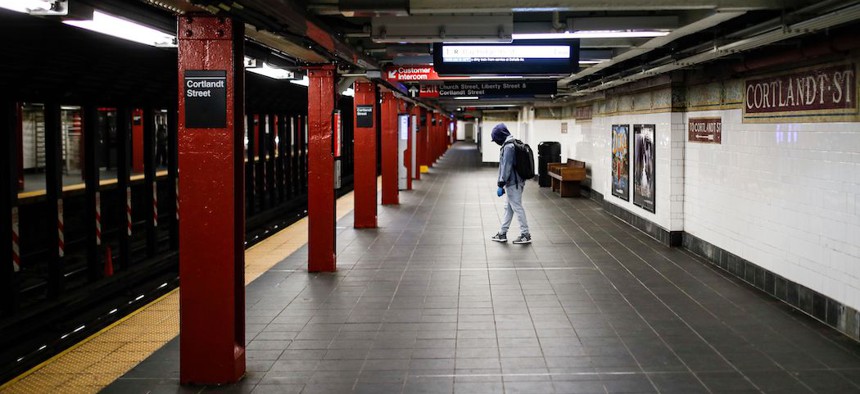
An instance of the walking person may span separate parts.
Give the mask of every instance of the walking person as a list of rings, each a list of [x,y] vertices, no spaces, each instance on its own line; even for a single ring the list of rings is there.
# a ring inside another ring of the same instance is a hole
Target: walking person
[[[515,139],[504,124],[500,123],[493,128],[491,135],[492,141],[501,146],[499,166],[497,181],[497,196],[507,195],[504,216],[500,231],[491,238],[492,241],[507,243],[507,233],[515,212],[520,226],[521,235],[512,242],[516,244],[529,244],[532,240],[529,230],[525,211],[522,205],[522,196],[526,181],[515,172],[515,162],[516,156],[514,143]]]

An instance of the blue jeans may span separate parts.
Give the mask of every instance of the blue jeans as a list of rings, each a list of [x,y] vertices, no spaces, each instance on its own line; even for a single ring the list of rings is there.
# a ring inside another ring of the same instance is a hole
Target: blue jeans
[[[522,196],[525,184],[521,184],[516,186],[506,186],[505,190],[507,197],[501,231],[502,234],[506,234],[511,224],[515,212],[520,225],[521,233],[525,234],[530,232],[529,231],[525,210],[522,205]]]

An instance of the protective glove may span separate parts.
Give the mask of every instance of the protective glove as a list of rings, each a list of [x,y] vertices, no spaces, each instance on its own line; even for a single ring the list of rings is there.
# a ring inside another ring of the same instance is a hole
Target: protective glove
[[[500,187],[498,187],[497,192],[497,196],[500,197],[505,193],[504,188]]]

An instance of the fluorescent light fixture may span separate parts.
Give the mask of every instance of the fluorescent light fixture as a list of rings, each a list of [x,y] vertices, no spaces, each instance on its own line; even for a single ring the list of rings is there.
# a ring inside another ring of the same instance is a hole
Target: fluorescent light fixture
[[[163,33],[154,29],[132,22],[109,15],[99,11],[94,11],[92,20],[73,21],[71,20],[62,23],[104,34],[156,47],[176,47],[176,40],[174,35]]]
[[[542,39],[562,39],[585,38],[650,38],[668,35],[669,31],[626,31],[597,30],[593,31],[580,31],[556,33],[529,33],[513,34],[513,40],[519,40]]]
[[[254,67],[246,68],[246,71],[251,72],[271,78],[280,80],[285,79],[295,79],[295,73],[291,71],[275,67],[272,66],[266,63],[262,63],[262,67]]]
[[[290,82],[298,85],[308,87],[309,85],[309,80],[307,76],[303,76],[301,80],[291,80]]]
[[[474,76],[468,76],[468,79],[490,80],[503,79],[523,79],[523,76],[519,75],[513,76],[498,76],[484,75],[476,76],[472,75]]]
[[[589,60],[581,60],[580,59],[579,64],[598,64],[610,60],[608,59],[591,59]]]
[[[343,96],[354,97],[354,90],[352,87],[348,87],[342,94]]]
[[[462,97],[454,97],[455,100],[477,100],[480,98],[476,96],[464,96]]]
[[[66,2],[58,2],[51,0],[0,0],[0,8],[1,8],[13,11],[35,15],[66,15],[68,10]]]

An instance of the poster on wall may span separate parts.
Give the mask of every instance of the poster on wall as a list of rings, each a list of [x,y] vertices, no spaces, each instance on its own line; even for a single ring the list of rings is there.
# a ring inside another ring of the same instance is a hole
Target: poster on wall
[[[612,125],[612,195],[629,202],[629,125]]]
[[[650,212],[655,212],[655,125],[633,125],[634,143],[634,161],[633,182],[634,188],[633,199],[633,203]]]

